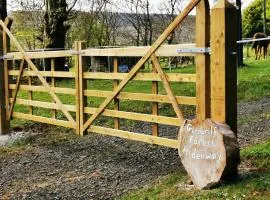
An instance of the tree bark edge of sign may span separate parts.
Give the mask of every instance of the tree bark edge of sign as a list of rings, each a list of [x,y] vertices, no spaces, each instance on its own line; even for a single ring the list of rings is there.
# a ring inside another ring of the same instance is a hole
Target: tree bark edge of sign
[[[240,162],[240,154],[238,142],[235,134],[233,133],[228,125],[217,123],[209,119],[201,121],[196,119],[192,120],[185,120],[179,132],[179,153],[182,163],[195,186],[199,189],[208,189],[218,184],[220,180],[236,179],[238,176],[238,166]]]

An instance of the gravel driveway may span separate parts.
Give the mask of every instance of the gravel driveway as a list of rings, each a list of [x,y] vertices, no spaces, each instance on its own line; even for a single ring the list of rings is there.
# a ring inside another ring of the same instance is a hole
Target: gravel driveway
[[[18,152],[0,154],[0,199],[112,199],[118,197],[131,190],[147,185],[159,177],[176,171],[183,170],[181,166],[177,151],[169,148],[148,145],[142,143],[124,140],[118,138],[102,136],[93,134],[85,137],[86,138],[74,137],[69,140],[64,140],[59,143],[52,143],[49,145],[39,145],[34,142],[29,146]],[[270,118],[265,112],[270,113],[270,98],[265,98],[259,101],[239,105],[239,118],[240,122],[238,135],[241,146],[244,146],[258,142],[270,137],[270,132],[269,128]],[[146,132],[151,126],[146,123],[141,123],[134,127],[135,131]],[[44,134],[52,130],[46,126],[37,125],[33,132],[43,129]],[[177,129],[169,127],[163,126],[161,128],[164,134],[177,131]],[[45,136],[39,134],[36,141]]]

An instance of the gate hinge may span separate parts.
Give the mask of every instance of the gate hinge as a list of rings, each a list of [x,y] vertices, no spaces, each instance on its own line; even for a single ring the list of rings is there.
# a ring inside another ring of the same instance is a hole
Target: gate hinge
[[[211,53],[211,48],[209,47],[192,47],[190,48],[181,48],[176,51],[179,53]]]

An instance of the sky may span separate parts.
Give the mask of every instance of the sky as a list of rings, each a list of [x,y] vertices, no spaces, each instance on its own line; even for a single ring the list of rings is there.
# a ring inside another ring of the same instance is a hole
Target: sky
[[[242,0],[242,4],[243,8],[245,8],[254,0]],[[152,3],[157,5],[161,3],[163,1],[161,0],[150,0],[151,3],[152,1]],[[210,3],[213,4],[210,2],[213,2],[213,0],[209,0]],[[234,2],[234,0],[230,0],[228,1]]]
[[[162,2],[166,1],[164,0],[149,0],[153,7],[152,10],[152,12],[160,12],[160,10],[159,8]],[[9,11],[12,10],[16,9],[17,7],[13,0],[7,0],[8,6],[9,4],[8,9]],[[242,0],[242,9],[246,8],[253,0]],[[87,10],[87,6],[85,4],[86,0],[79,0],[79,1],[81,4],[81,6],[76,6],[79,10],[79,7],[84,8]],[[125,12],[125,9],[119,3],[119,8],[116,9],[120,9],[120,12]],[[211,7],[213,6],[214,2],[214,1],[218,1],[216,0],[209,0]],[[187,2],[184,4],[186,4],[190,2],[190,0],[182,0]],[[234,0],[230,0],[228,1],[235,2],[235,0]],[[12,4],[12,6],[9,5]],[[120,1],[122,0],[118,0]]]

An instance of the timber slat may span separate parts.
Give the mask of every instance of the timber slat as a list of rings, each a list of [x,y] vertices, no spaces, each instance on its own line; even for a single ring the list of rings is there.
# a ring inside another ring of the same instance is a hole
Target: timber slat
[[[20,68],[18,78],[17,76],[16,84],[14,92],[13,99],[11,103],[10,108],[8,115],[8,120],[10,120],[12,115],[13,111],[15,105],[18,92],[19,91],[20,83],[22,76],[24,68],[24,60],[21,60]]]
[[[92,132],[100,134],[118,137],[126,139],[138,141],[146,143],[164,146],[177,149],[178,147],[178,140],[171,139],[158,137],[150,135],[139,134],[137,133],[120,130],[113,129],[96,126],[90,126],[87,130],[88,132]]]
[[[93,72],[85,72],[83,76],[85,80],[86,79],[91,79],[110,80],[123,80],[127,74],[128,73],[113,73]],[[195,83],[196,81],[196,74],[187,74],[171,73],[167,73],[166,76],[170,82],[188,82]],[[40,71],[40,74],[45,77],[49,77],[68,78],[75,78],[75,73],[73,72],[54,72],[48,71],[44,72]],[[161,81],[161,78],[157,75],[159,74],[151,73],[138,73],[134,78],[133,80],[140,81]],[[32,71],[24,71],[23,75],[21,76],[25,77],[32,76],[37,76],[36,72]],[[12,76],[18,76],[19,74],[19,70],[9,70],[9,75]]]
[[[174,126],[180,126],[179,119],[171,117],[160,116],[147,114],[129,112],[112,110],[106,109],[102,114],[103,116],[120,118],[138,121],[143,121],[152,123],[156,123],[169,125]],[[16,102],[17,104],[22,105],[37,107],[41,108],[50,109],[60,110],[58,105],[54,103],[37,101],[34,101],[22,99],[17,99]],[[97,108],[84,107],[84,113],[87,114],[92,114],[96,112]],[[64,104],[65,108],[69,111],[74,112],[76,112],[76,106],[74,105],[70,105]],[[10,102],[14,101],[11,97]]]
[[[27,114],[15,112],[14,111],[12,116],[15,118],[27,120],[43,123],[59,126],[65,127],[68,128],[76,128],[73,124],[67,121],[60,120],[49,118],[38,116]]]
[[[112,73],[94,72],[87,72],[83,75],[85,79],[92,79],[111,80],[122,80],[126,77],[128,73]],[[171,73],[167,73],[166,76],[170,82],[190,82],[195,83],[196,81],[196,74],[187,74]],[[138,73],[133,79],[133,80],[140,81],[162,81],[159,75],[155,73]]]
[[[126,100],[144,101],[151,102],[167,103],[171,103],[167,95],[159,95],[151,94],[137,93],[121,92],[117,98],[117,99]],[[85,90],[84,93],[85,96],[94,97],[100,97],[105,98],[109,96],[113,93],[113,91],[109,91],[91,90]],[[195,97],[176,96],[176,97],[178,104],[185,105],[196,105],[196,97]],[[66,88],[52,87],[51,89],[58,94],[76,95],[76,90],[71,88]],[[35,86],[21,85],[19,90],[38,92],[46,92],[47,90],[42,86]],[[9,84],[9,89],[14,90],[16,86],[15,84]]]
[[[45,77],[50,77],[67,78],[75,78],[75,73],[73,72],[57,71],[58,72],[54,71],[40,71],[40,74]],[[21,76],[25,77],[32,76],[37,76],[37,73],[34,71],[24,71],[23,75]],[[19,74],[19,70],[10,70],[9,73],[10,76],[18,76]]]
[[[171,103],[171,102],[168,96],[166,95],[146,94],[144,93],[136,93],[122,92],[118,95],[117,99],[126,100],[144,101],[151,102],[167,103]],[[85,90],[84,93],[85,96],[100,97],[106,98],[107,97],[111,96],[113,93],[113,91],[109,91],[91,90]],[[195,97],[177,96],[176,97],[178,104],[187,105],[196,105],[196,99]]]
[[[161,67],[158,59],[154,53],[151,57],[153,65],[157,71],[162,80],[163,85],[167,93],[168,97],[170,100],[175,112],[177,116],[181,122],[184,121],[184,117],[182,111],[180,110],[178,102],[174,94],[170,84],[166,76],[166,75],[162,69],[162,67]]]
[[[30,59],[34,59],[51,58],[65,57],[69,57],[73,56],[71,51],[69,50],[65,50],[61,51],[48,51],[30,52],[25,52]],[[10,52],[12,53],[7,53],[7,57],[10,58],[6,60],[19,60],[23,58],[21,52]]]
[[[39,92],[47,92],[47,89],[43,86],[34,86],[24,85],[20,85],[20,90],[28,91]],[[56,92],[54,93],[63,94],[74,95],[76,94],[76,90],[71,88],[63,88],[55,87],[51,87],[52,91]],[[16,86],[15,84],[9,84],[9,89],[14,90]]]
[[[94,48],[83,50],[82,51],[82,55],[85,56],[100,56],[121,57],[140,57],[144,56],[151,47],[149,46],[141,46],[139,47],[135,46],[128,46],[130,47],[116,48],[108,48],[98,49]],[[156,51],[156,55],[159,57],[167,57],[188,56],[195,56],[195,54],[193,53],[178,53],[178,49],[183,48],[190,48],[195,47],[195,44],[178,44],[174,45],[163,45]]]

